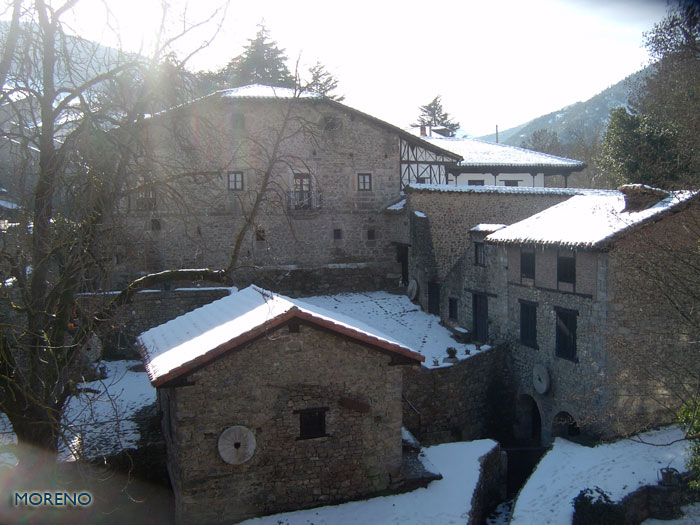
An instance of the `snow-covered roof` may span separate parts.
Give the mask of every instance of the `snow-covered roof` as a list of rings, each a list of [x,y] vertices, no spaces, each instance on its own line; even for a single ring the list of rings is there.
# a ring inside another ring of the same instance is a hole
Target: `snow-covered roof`
[[[4,200],[0,200],[0,207],[7,209],[18,209],[21,207],[15,203],[8,201]]]
[[[424,140],[441,148],[460,154],[464,159],[458,164],[463,167],[474,166],[512,166],[554,168],[562,168],[568,170],[581,170],[586,166],[583,162],[517,147],[503,144],[491,143],[476,139],[449,137],[420,137]]]
[[[607,195],[617,193],[613,190],[570,188],[540,187],[512,186],[491,186],[487,185],[473,186],[467,186],[443,184],[428,184],[412,183],[406,186],[410,191],[426,191],[456,193],[495,193],[499,194],[546,195],[574,196],[579,195]]]
[[[276,294],[254,286],[250,286],[149,330],[139,336],[138,341],[149,377],[154,386],[159,386],[200,365],[266,331],[277,327],[295,317],[311,322],[416,362],[422,362],[425,358],[408,347],[361,322],[307,303]]]
[[[486,232],[490,233],[495,232],[507,226],[504,224],[493,224],[483,223],[477,225],[469,230],[472,232]]]
[[[388,211],[400,211],[406,208],[406,199],[404,199],[400,200],[400,201],[385,208]]]
[[[621,192],[615,191],[608,194],[592,195],[578,195],[530,217],[487,236],[486,240],[498,243],[513,244],[555,245],[573,248],[600,248],[621,233],[650,219],[666,212],[687,201],[698,193],[689,191],[669,192],[667,197],[647,208],[639,211],[625,211],[625,197]]]
[[[249,85],[233,88],[223,90],[219,92],[223,98],[284,98],[288,99],[295,98],[323,98],[321,94],[304,91],[298,91],[290,88],[282,87],[276,87],[259,84]]]

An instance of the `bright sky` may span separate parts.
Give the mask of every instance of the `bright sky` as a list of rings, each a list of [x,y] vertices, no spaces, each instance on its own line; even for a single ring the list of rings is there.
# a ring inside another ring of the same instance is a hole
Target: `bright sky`
[[[497,124],[503,130],[592,96],[647,64],[647,54],[643,47],[643,34],[662,18],[667,6],[665,0],[433,0],[355,0],[343,3],[320,0],[293,2],[286,0],[231,1],[223,28],[214,45],[190,61],[195,69],[219,69],[240,52],[263,19],[272,36],[290,59],[290,69],[299,57],[303,70],[318,59],[337,77],[346,104],[403,127],[416,119],[419,107],[441,93],[444,108],[471,134],[493,133]],[[134,48],[158,26],[160,0],[106,0],[119,22],[124,43]],[[94,14],[76,25],[76,30],[92,39],[107,38]],[[221,0],[191,0],[188,15],[193,19],[221,5]],[[99,0],[83,0],[79,6],[84,10],[99,4]],[[183,6],[186,0],[172,0],[174,5]]]

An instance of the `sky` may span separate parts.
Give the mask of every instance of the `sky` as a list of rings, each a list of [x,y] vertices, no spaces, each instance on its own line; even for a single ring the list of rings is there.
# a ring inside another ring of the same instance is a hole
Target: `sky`
[[[354,0],[350,2],[268,0],[246,1],[232,0],[215,42],[188,62],[193,70],[218,69],[241,52],[249,39],[254,37],[259,23],[264,22],[274,40],[286,51],[291,69],[298,60],[302,72],[319,59],[337,78],[346,104],[403,128],[416,120],[420,107],[441,94],[444,108],[471,136],[501,131],[592,96],[648,64],[643,35],[662,19],[668,6],[664,0],[432,0]],[[159,22],[159,0],[105,0],[113,13],[112,25],[118,27],[125,47],[148,49],[148,43]],[[75,30],[86,37],[114,45],[110,31],[104,31],[104,15],[97,14],[98,0],[83,0],[78,9],[82,14],[73,21]],[[199,20],[222,4],[220,0],[172,0],[174,11],[181,12],[186,5],[189,20]],[[211,24],[191,38],[175,44],[182,54],[213,33]]]

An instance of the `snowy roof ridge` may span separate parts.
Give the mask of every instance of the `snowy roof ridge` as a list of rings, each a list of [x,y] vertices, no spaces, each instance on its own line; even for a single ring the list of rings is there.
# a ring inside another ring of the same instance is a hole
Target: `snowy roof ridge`
[[[487,223],[482,223],[477,225],[470,229],[471,232],[487,232],[491,233],[503,229],[508,225],[497,223],[499,224]]]
[[[561,246],[570,248],[597,249],[604,248],[620,236],[646,223],[652,219],[657,219],[681,205],[700,195],[698,191],[685,191],[669,192],[668,196],[645,209],[625,211],[626,205],[625,195],[618,191],[605,195],[585,194],[576,196],[523,220],[487,236],[486,241],[502,244],[527,244],[543,246]]]
[[[521,186],[491,186],[487,185],[477,186],[463,186],[443,184],[426,184],[412,183],[406,186],[411,191],[457,192],[458,193],[489,193],[512,194],[565,195],[571,196],[584,195],[599,195],[620,194],[615,190],[590,189],[576,188],[533,187]]]
[[[463,166],[523,166],[576,169],[580,170],[585,167],[585,163],[577,160],[553,155],[506,144],[494,143],[472,138],[442,137],[420,137],[424,140],[461,155],[464,159],[458,165]]]
[[[254,337],[276,328],[295,317],[317,324],[388,352],[396,354],[417,362],[423,361],[424,357],[408,347],[361,322],[333,312],[253,286],[249,287],[201,307],[142,333],[137,340],[150,380],[154,386],[159,386],[205,363],[247,341]]]
[[[283,98],[287,99],[294,98],[312,98],[319,99],[324,98],[322,94],[285,87],[279,87],[260,84],[250,84],[233,88],[227,88],[216,92],[224,98]]]

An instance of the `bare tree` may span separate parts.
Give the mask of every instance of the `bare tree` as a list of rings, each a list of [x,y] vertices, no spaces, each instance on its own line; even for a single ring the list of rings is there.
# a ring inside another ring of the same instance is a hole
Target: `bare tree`
[[[162,61],[176,37],[158,40],[151,58],[124,54],[66,34],[63,18],[80,6],[78,0],[67,0],[57,6],[55,2],[14,0],[11,5],[13,15],[0,65],[4,81],[0,95],[3,118],[0,141],[16,145],[20,153],[33,159],[14,172],[30,191],[18,197],[24,207],[18,223],[3,233],[0,260],[3,273],[3,321],[0,325],[0,409],[7,415],[20,442],[56,454],[62,410],[87,368],[82,353],[94,328],[107,318],[76,310],[76,294],[91,287],[111,256],[104,252],[105,240],[112,235],[119,197],[129,189],[125,175],[143,146],[134,130],[147,114],[176,103],[175,95],[186,97],[186,81],[180,89],[162,90],[159,82],[168,71],[172,78],[183,79],[184,62]],[[197,274],[225,282],[222,272],[206,271]],[[20,448],[20,464],[31,463],[31,457]],[[187,24],[180,37],[195,26]],[[129,299],[128,290],[119,300]],[[139,282],[126,288],[138,289]]]

